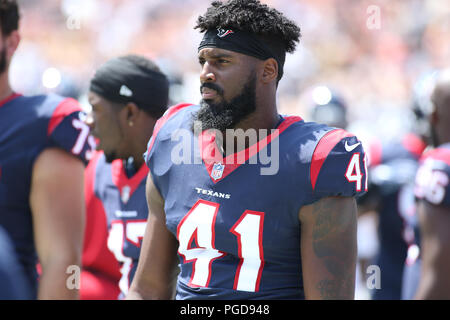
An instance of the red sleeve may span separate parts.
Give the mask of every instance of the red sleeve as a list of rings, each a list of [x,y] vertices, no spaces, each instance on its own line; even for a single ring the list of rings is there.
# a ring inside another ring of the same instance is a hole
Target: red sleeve
[[[58,147],[68,152],[81,160],[85,165],[91,159],[93,151],[95,150],[95,140],[90,134],[90,128],[83,120],[85,114],[81,109],[77,101],[71,98],[66,98],[59,103],[53,111],[48,121],[47,134],[48,136],[47,147]]]
[[[79,104],[75,99],[71,98],[66,98],[57,106],[52,115],[48,125],[47,132],[48,136],[50,136],[58,125],[63,121],[63,119],[74,112],[82,110]]]
[[[108,233],[106,215],[103,205],[99,198],[95,194],[94,189],[96,166],[98,160],[103,152],[97,152],[89,163],[85,171],[85,190],[86,212],[86,223],[82,261],[83,269],[89,273],[82,282],[81,291],[81,296],[88,296],[96,292],[103,292],[103,288],[97,288],[95,284],[108,287],[111,283],[118,288],[118,282],[120,278],[119,264],[113,255],[107,247],[107,243]]]
[[[348,197],[359,196],[365,193],[367,190],[368,179],[367,174],[367,163],[364,150],[361,142],[352,134],[342,129],[335,129],[330,131],[321,138],[316,147],[312,156],[310,170],[310,178],[312,189],[315,195],[322,197],[329,196],[341,196]]]
[[[313,153],[311,162],[310,173],[310,177],[313,191],[315,188],[316,184],[319,174],[324,163],[327,158],[332,150],[343,138],[351,136],[351,134],[342,129],[339,129],[330,131],[323,136],[317,145]]]

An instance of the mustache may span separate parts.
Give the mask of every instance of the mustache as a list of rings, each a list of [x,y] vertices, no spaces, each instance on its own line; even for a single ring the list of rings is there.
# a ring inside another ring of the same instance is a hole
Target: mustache
[[[202,84],[201,84],[200,88],[200,92],[202,92],[203,88],[206,88],[214,90],[220,95],[223,95],[223,89],[215,83],[206,82]]]

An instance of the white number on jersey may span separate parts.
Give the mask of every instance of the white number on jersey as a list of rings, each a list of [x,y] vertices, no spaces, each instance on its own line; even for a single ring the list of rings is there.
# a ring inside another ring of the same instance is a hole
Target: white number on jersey
[[[109,250],[113,253],[115,257],[122,265],[120,271],[122,276],[119,282],[119,288],[123,294],[127,294],[130,284],[129,275],[133,265],[133,259],[124,255],[123,251],[124,249],[124,242],[125,240],[140,248],[140,242],[144,236],[146,225],[146,220],[131,220],[125,221],[119,220],[111,221],[111,228],[109,232],[107,244]]]
[[[211,265],[214,260],[222,257],[226,254],[216,249],[214,244],[215,236],[215,221],[219,208],[219,204],[203,200],[198,200],[192,208],[181,221],[177,230],[177,235],[179,242],[179,254],[184,257],[184,262],[194,262],[192,269],[192,273],[189,285],[196,287],[208,287],[211,276]],[[238,290],[254,292],[259,290],[259,283],[264,263],[263,258],[262,237],[264,213],[246,210],[231,229],[230,232],[236,235],[238,244],[238,255],[240,259],[235,277],[233,288]],[[196,246],[194,249],[191,245],[192,241],[196,241]]]
[[[346,171],[345,176],[349,182],[356,182],[356,191],[361,191],[362,187],[362,182],[363,174],[361,173],[360,162],[360,153],[354,153],[350,161]],[[367,170],[366,173],[366,184],[365,188],[367,188]],[[364,158],[364,162],[366,162],[365,160]]]
[[[427,159],[423,165],[419,169],[417,173],[416,178],[415,195],[419,198],[423,198],[430,202],[430,203],[438,205],[442,202],[445,196],[445,189],[449,182],[449,178],[446,173],[438,170],[433,170],[435,161],[432,159]]]
[[[76,155],[80,154],[81,150],[82,151],[90,132],[89,126],[82,121],[78,119],[73,119],[72,121],[72,125],[75,129],[80,130],[80,132],[74,145],[72,149],[72,153]]]

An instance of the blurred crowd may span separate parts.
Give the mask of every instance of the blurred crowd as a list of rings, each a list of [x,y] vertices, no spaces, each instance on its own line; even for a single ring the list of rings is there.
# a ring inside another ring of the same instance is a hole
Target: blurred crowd
[[[383,0],[265,0],[264,2],[277,8],[299,24],[302,30],[302,40],[296,52],[287,58],[284,78],[279,87],[279,108],[282,113],[297,114],[308,119],[312,86],[327,85],[342,95],[347,102],[349,117],[356,134],[361,127],[379,136],[396,135],[409,130],[405,115],[409,111],[414,85],[423,75],[437,69],[450,66],[450,8],[447,1],[421,0],[387,1]],[[170,77],[172,82],[171,98],[174,103],[185,101],[196,103],[200,99],[198,73],[197,48],[201,35],[193,27],[197,16],[206,10],[210,0],[21,0],[21,27],[23,39],[12,65],[11,80],[15,89],[26,94],[54,91],[83,99],[93,70],[109,58],[128,53],[142,54],[155,60]]]

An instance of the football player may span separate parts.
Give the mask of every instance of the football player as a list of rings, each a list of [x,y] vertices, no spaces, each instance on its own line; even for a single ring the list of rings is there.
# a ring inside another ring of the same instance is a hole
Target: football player
[[[148,214],[147,203],[145,197],[145,187],[148,169],[144,162],[143,156],[157,120],[167,109],[169,94],[169,83],[167,78],[155,63],[141,56],[128,55],[106,61],[96,72],[90,84],[89,101],[92,106],[92,112],[86,119],[92,130],[92,134],[98,139],[98,149],[103,151],[96,154],[87,169],[86,190],[88,200],[87,211],[93,222],[88,227],[84,259],[84,267],[87,272],[91,269],[100,270],[104,276],[114,280],[118,262],[120,267],[120,279],[115,289],[106,289],[98,291],[109,297],[118,293],[120,288],[120,297],[126,295],[136,269]],[[107,253],[100,249],[107,246],[115,257],[116,262],[111,262]],[[100,279],[94,275],[92,281],[84,283],[85,286],[95,286],[95,279]],[[107,229],[108,238],[102,236]],[[104,256],[97,256],[100,251]]]
[[[84,181],[83,177],[84,165],[95,147],[95,141],[89,134],[89,127],[83,122],[84,114],[76,100],[55,95],[24,96],[13,91],[8,80],[10,61],[20,42],[18,27],[19,21],[19,10],[15,0],[0,0],[0,123],[0,213],[0,225],[7,231],[14,245],[20,264],[15,266],[26,274],[31,292],[30,297],[44,299],[67,299],[78,298],[77,286],[67,286],[68,270],[80,265],[84,223]],[[36,266],[38,259],[42,270],[38,284]]]
[[[449,231],[450,223],[450,132],[449,124],[450,120],[450,70],[440,72],[437,76],[435,87],[431,96],[432,106],[432,111],[429,117],[431,128],[434,149],[427,151],[421,158],[421,165],[417,173],[416,179],[415,194],[418,201],[417,209],[419,221],[420,231],[421,276],[415,299],[450,299],[450,279],[448,272],[450,265],[450,235]]]
[[[196,28],[205,33],[198,50],[202,99],[199,105],[181,105],[170,108],[157,123],[146,154],[146,161],[150,171],[147,181],[149,216],[138,267],[127,298],[132,299],[171,299],[189,299],[354,299],[356,248],[356,206],[354,197],[365,192],[366,185],[365,154],[358,138],[344,130],[304,121],[299,117],[282,116],[277,113],[276,95],[278,82],[282,77],[286,52],[293,52],[300,36],[300,28],[276,10],[255,0],[233,0],[226,2],[215,1],[197,21]]]

